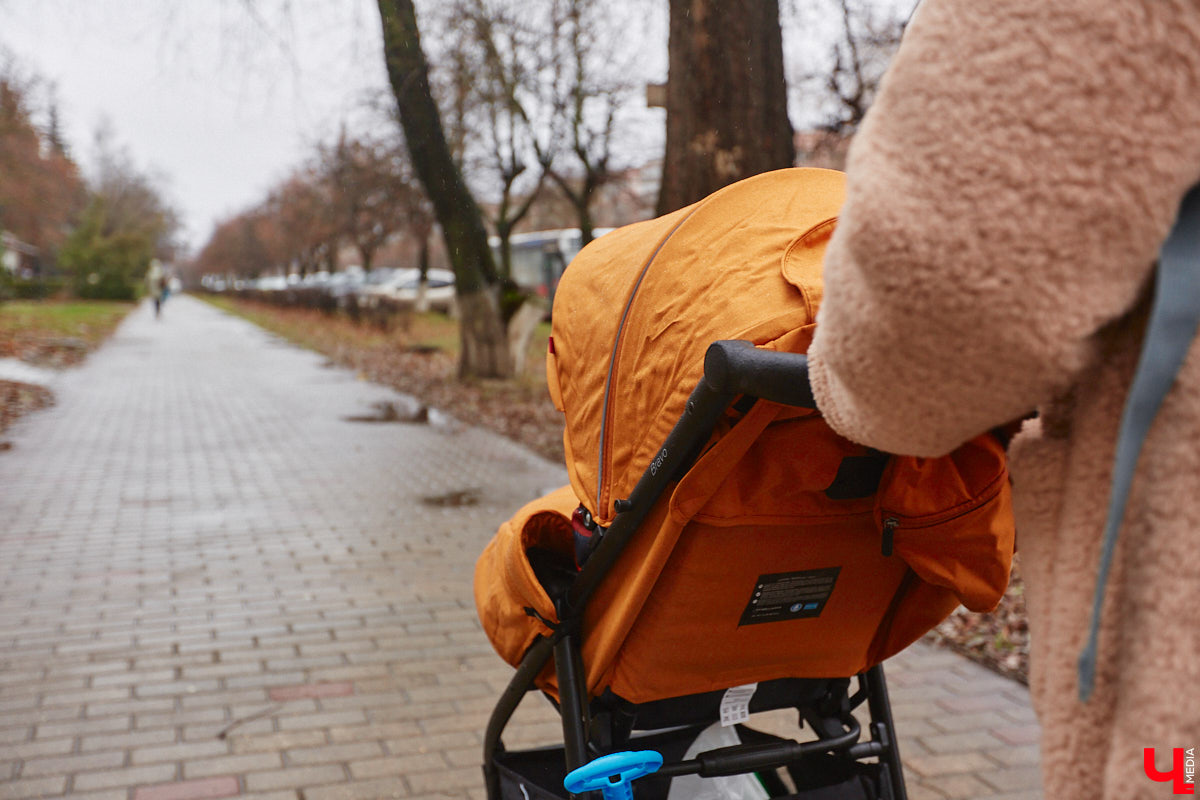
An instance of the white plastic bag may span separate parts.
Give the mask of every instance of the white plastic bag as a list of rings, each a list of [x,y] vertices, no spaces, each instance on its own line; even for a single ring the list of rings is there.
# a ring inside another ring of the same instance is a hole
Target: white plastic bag
[[[769,794],[753,774],[703,778],[693,775],[674,777],[671,782],[667,800],[768,800]],[[701,752],[740,744],[735,727],[722,727],[718,722],[702,731],[686,752],[684,759],[692,759]]]

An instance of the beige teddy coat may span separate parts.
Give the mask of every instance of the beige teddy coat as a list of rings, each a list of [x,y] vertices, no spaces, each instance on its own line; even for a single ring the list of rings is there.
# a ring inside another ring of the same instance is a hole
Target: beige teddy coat
[[[1170,784],[1151,782],[1143,772],[1143,748],[1158,747],[1158,769],[1170,769],[1170,748],[1200,747],[1200,347],[1195,345],[1151,432],[1139,464],[1106,596],[1096,690],[1088,704],[1078,702],[1076,660],[1085,642],[1107,502],[1115,436],[1145,323],[1153,261],[1185,191],[1200,179],[1200,3],[1173,0],[1025,0],[927,0],[917,11],[876,103],[849,152],[847,203],[826,259],[826,293],[811,356],[811,379],[821,409],[832,426],[849,438],[895,453],[941,455],[976,433],[1039,409],[1010,447],[1020,551],[1033,639],[1031,690],[1040,721],[1045,797],[1120,800],[1172,797]]]

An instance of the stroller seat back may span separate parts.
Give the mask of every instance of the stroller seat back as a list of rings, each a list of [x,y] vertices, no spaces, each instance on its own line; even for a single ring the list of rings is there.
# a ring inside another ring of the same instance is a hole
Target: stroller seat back
[[[906,646],[963,603],[976,611],[994,607],[1006,587],[1014,539],[1004,449],[992,436],[981,436],[941,459],[921,459],[882,455],[838,437],[814,411],[762,401],[733,405],[719,421],[709,441],[656,502],[582,612],[582,658],[588,695],[609,692],[635,704],[780,678],[844,678],[861,672]],[[687,406],[690,391],[704,375],[705,349],[715,339],[745,339],[762,349],[803,354],[811,340],[821,296],[821,261],[842,200],[843,175],[830,171],[793,168],[746,179],[669,216],[617,230],[588,245],[568,267],[557,291],[547,372],[552,394],[566,418],[564,441],[571,485],[528,505],[501,528],[476,565],[476,599],[485,630],[501,655],[513,665],[557,624],[559,607],[546,589],[547,565],[573,568],[572,512],[581,505],[598,524],[598,536],[618,518],[637,481],[671,456],[662,444]],[[554,671],[546,668],[537,685],[557,695]]]

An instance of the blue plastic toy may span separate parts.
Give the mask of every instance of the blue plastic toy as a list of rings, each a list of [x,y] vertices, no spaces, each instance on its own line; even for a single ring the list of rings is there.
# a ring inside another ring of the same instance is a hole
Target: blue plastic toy
[[[624,751],[603,756],[569,773],[564,780],[564,785],[568,792],[575,794],[598,790],[602,791],[604,800],[633,800],[632,781],[658,770],[663,762],[663,756],[655,751]]]

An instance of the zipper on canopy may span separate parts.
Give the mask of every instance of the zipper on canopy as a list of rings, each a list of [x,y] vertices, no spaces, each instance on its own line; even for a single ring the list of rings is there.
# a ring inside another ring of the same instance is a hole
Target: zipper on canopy
[[[602,517],[606,516],[607,502],[605,480],[608,476],[606,468],[609,454],[608,439],[611,408],[610,403],[613,380],[616,373],[626,322],[641,285],[657,255],[682,224],[695,212],[695,208],[671,229],[645,263],[629,295],[620,320],[611,355],[609,368],[606,379],[601,420],[599,456],[595,514]]]

